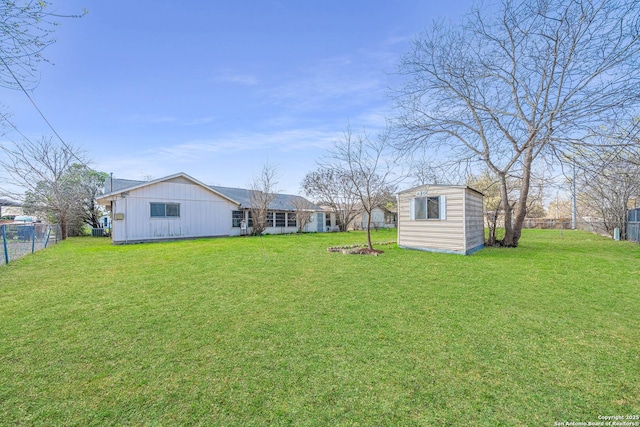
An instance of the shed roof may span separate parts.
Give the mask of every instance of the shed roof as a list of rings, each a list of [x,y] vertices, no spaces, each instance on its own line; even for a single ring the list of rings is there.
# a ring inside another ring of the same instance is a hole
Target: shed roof
[[[422,188],[429,187],[448,188],[467,189],[477,193],[483,196],[485,195],[481,192],[473,188],[466,185],[455,185],[433,184],[425,184],[418,186],[414,187],[398,192],[398,194],[404,194],[402,193],[412,192]]]

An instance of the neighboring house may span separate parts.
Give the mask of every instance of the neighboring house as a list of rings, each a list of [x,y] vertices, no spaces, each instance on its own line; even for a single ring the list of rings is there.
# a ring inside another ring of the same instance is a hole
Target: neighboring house
[[[640,243],[640,208],[635,208],[627,211],[627,223],[626,225],[627,229],[627,240],[636,242]]]
[[[379,207],[372,208],[371,229],[389,228],[393,228],[397,227],[397,214],[393,210],[383,206]],[[362,211],[353,219],[353,228],[356,229],[365,230],[367,226],[368,213]]]
[[[111,227],[111,219],[110,215],[106,214],[108,215],[102,215],[99,219],[98,221],[101,227],[106,229],[110,229]]]
[[[16,202],[10,201],[11,200],[0,199],[0,217],[7,216],[16,216],[23,215],[23,210],[20,204]]]
[[[339,231],[340,230],[336,214],[331,207],[323,205],[319,205],[323,211],[325,216],[324,221],[324,231],[329,232]]]
[[[250,233],[252,225],[251,214],[251,190],[206,185],[184,173],[178,173],[166,177],[150,181],[137,181],[117,179],[107,180],[105,187],[105,194],[97,199],[99,204],[105,206],[110,213],[112,229],[111,235],[114,243],[119,244],[162,240],[241,235]],[[297,232],[295,200],[304,198],[292,195],[276,194],[269,207],[268,226],[264,233],[272,234]],[[324,214],[319,207],[307,201],[308,212],[312,219],[303,231],[324,231]]]
[[[435,252],[462,254],[468,255],[484,247],[483,194],[467,186],[424,185],[403,191],[398,194],[398,246],[404,248]]]

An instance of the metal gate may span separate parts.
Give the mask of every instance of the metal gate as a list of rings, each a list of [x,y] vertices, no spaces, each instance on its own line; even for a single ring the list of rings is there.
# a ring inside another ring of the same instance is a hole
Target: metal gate
[[[627,240],[640,243],[640,208],[632,209],[627,211]]]

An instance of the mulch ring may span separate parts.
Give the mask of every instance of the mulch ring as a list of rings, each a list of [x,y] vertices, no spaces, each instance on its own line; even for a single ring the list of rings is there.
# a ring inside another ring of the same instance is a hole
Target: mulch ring
[[[343,254],[347,254],[370,255],[377,256],[380,254],[384,253],[384,251],[376,249],[370,249],[365,245],[350,245],[346,246],[339,246],[326,248],[328,252],[342,252]],[[392,242],[388,242],[374,243],[374,245],[389,245],[397,243],[393,240]]]

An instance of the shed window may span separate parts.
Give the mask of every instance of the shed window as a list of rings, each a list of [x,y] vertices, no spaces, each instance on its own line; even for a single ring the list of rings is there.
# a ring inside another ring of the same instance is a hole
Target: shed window
[[[414,220],[424,220],[429,219],[442,220],[446,219],[446,203],[445,196],[432,196],[428,197],[416,197],[411,199],[410,211],[411,219]]]
[[[180,217],[180,203],[150,203],[150,216],[153,218],[176,218]]]
[[[439,202],[439,197],[427,197],[427,219],[439,219],[440,217]]]

